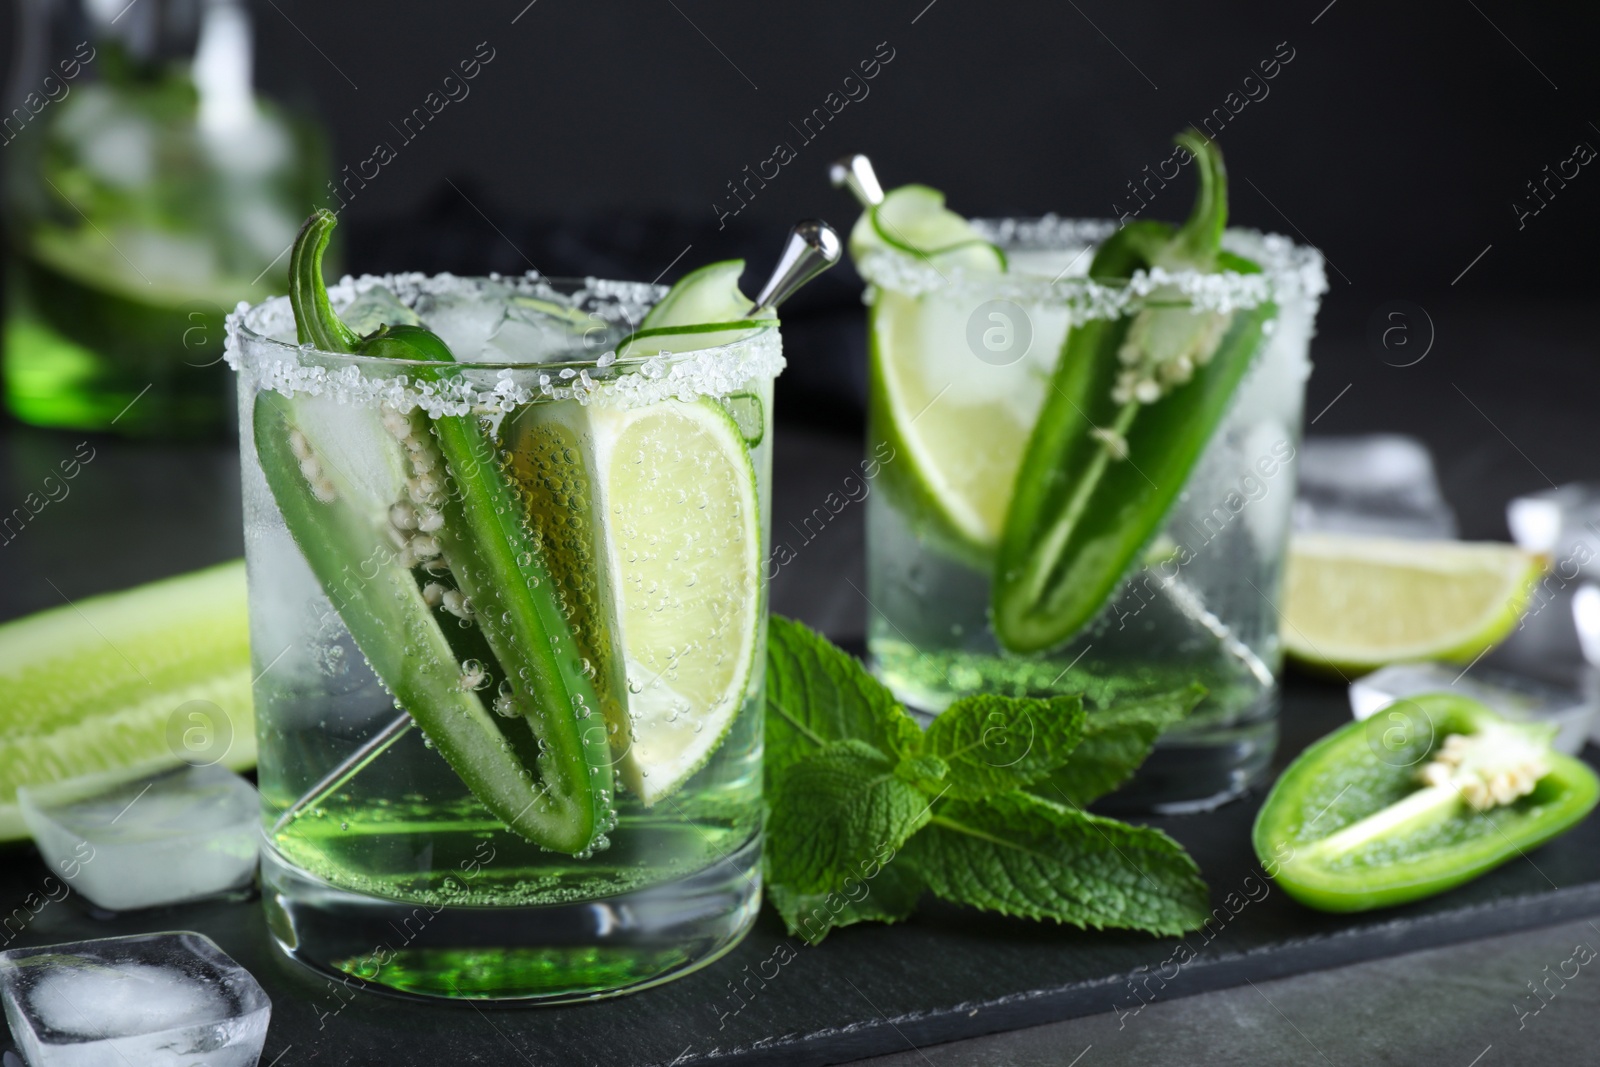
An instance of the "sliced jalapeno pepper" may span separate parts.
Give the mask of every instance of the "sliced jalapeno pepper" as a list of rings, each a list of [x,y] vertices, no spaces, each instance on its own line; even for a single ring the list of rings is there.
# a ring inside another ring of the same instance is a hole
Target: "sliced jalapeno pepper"
[[[1095,616],[1165,517],[1226,411],[1262,340],[1264,324],[1276,315],[1276,306],[1266,303],[1230,314],[1192,310],[1185,306],[1145,308],[1129,318],[1085,322],[1069,331],[1018,473],[997,554],[992,606],[994,630],[1006,648],[1023,653],[1046,650],[1068,640]],[[1155,221],[1134,221],[1102,244],[1089,269],[1090,278],[1113,282],[1150,268],[1259,273],[1258,265],[1220,249],[1227,213],[1226,177],[1220,153],[1210,141],[1192,131],[1177,138],[1194,156],[1201,184],[1192,215],[1180,230]]]
[[[500,461],[493,437],[474,414],[430,418],[418,412],[342,410],[339,428],[319,427],[300,400],[263,390],[254,403],[254,438],[261,466],[290,532],[369,664],[477,798],[511,829],[543,847],[574,853],[590,848],[605,827],[612,791],[608,738],[600,708],[539,549],[520,522],[522,507]],[[324,210],[307,221],[291,254],[291,295],[300,340],[324,350],[441,363],[454,361],[446,343],[420,326],[387,326],[362,339],[333,314],[321,274],[321,258],[336,220]],[[390,466],[392,502],[361,498],[373,490],[339,471],[335,455],[318,453],[324,439],[336,439],[367,458],[375,471]],[[473,624],[466,628],[440,625],[442,610]],[[486,664],[464,655],[488,648],[499,676]],[[498,681],[497,695],[488,707],[477,692]],[[399,520],[390,520],[386,504],[399,508]]]
[[[1555,726],[1507,722],[1477,702],[1443,692],[1399,701],[1367,720],[1348,724],[1309,747],[1285,770],[1268,795],[1254,824],[1253,844],[1264,867],[1294,899],[1320,910],[1350,912],[1409,902],[1458,886],[1572,828],[1600,801],[1600,780],[1584,762],[1551,749]]]

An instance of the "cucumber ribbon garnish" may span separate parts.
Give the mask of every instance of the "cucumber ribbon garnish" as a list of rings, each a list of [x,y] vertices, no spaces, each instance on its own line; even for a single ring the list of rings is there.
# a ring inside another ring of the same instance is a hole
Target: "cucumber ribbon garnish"
[[[296,399],[263,389],[254,400],[254,439],[262,471],[296,543],[373,671],[480,802],[512,831],[545,848],[576,855],[599,846],[611,824],[612,776],[604,714],[540,547],[526,525],[524,501],[502,463],[494,432],[474,413],[435,416],[385,406],[378,414],[352,405],[336,410],[347,435],[364,419],[377,446],[395,455],[407,473],[404,493],[381,523],[341,493],[335,456],[320,452],[316,422]],[[291,252],[291,298],[299,341],[325,351],[413,362],[408,369],[418,380],[440,380],[454,357],[442,338],[419,326],[389,325],[360,337],[333,313],[320,264],[336,220],[324,209],[307,220]]]
[[[1158,287],[1136,314],[1114,320],[1093,320],[1074,326],[1066,338],[1018,472],[996,559],[992,607],[994,632],[1008,649],[1022,653],[1044,651],[1070,639],[1100,611],[1145,545],[1158,530],[1224,415],[1277,309],[1271,302],[1230,313],[1192,309],[1174,287]],[[1099,247],[1087,274],[1097,282],[1119,282],[1147,270],[1260,273],[1257,264],[1220,249],[1227,218],[1226,174],[1219,149],[1193,129],[1176,138],[1193,156],[1201,184],[1192,213],[1181,228],[1145,219],[1125,225]]]

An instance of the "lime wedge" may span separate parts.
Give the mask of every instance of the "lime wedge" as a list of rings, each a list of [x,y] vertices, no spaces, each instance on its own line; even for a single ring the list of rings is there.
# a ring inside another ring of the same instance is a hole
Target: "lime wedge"
[[[883,289],[871,308],[869,328],[873,437],[892,446],[894,458],[883,470],[918,532],[943,542],[953,551],[980,564],[990,558],[1004,524],[1017,470],[1045,396],[1049,364],[1030,357],[1008,365],[990,365],[979,360],[967,344],[968,307],[930,295],[915,299]]]
[[[884,466],[885,485],[917,534],[978,567],[987,567],[1004,522],[1015,474],[1042,402],[1049,369],[1033,350],[1015,361],[975,352],[971,343],[974,308],[936,292],[916,298],[878,288],[869,316],[873,446],[888,445],[894,458]],[[1005,255],[961,216],[945,208],[943,193],[922,185],[906,185],[890,191],[882,202],[862,215],[851,232],[850,248],[855,259],[884,251],[928,261],[937,268],[990,273],[1006,270]],[[976,325],[980,331],[997,325],[986,320]]]
[[[590,573],[579,585],[595,592],[568,596],[571,606],[592,620],[586,628],[615,627],[615,643],[592,639],[595,656],[605,657],[607,646],[620,649],[627,692],[625,699],[605,699],[620,780],[649,806],[677,791],[712,756],[739,713],[751,684],[764,610],[760,583],[761,522],[756,473],[739,424],[717,401],[705,399],[626,408],[597,404],[533,404],[519,415],[511,446],[514,470],[527,466],[520,458],[527,441],[567,442],[538,456],[544,485],[564,486],[573,536],[544,537],[544,548],[556,574]],[[743,408],[763,399],[750,392],[740,397]],[[596,665],[602,677],[611,672],[604,663]]]
[[[514,469],[529,495],[531,520],[543,531],[543,544],[591,663],[610,730],[619,779],[649,806],[672,794],[700,769],[720,745],[746,700],[765,616],[760,575],[762,532],[757,478],[749,447],[763,438],[771,387],[730,396],[725,405],[709,398],[638,406],[529,404],[506,431]],[[754,303],[737,287],[745,262],[733,259],[701,267],[677,282],[618,349],[619,356],[698,350],[732,342],[777,322],[771,315],[747,319]]]
[[[237,561],[114,594],[85,599],[0,626],[0,691],[7,697],[0,711],[0,841],[28,836],[16,800],[16,788],[145,763],[218,762],[242,770],[256,762],[244,563]]]
[[[1540,558],[1505,544],[1405,540],[1326,534],[1299,534],[1292,538],[1286,579],[1283,636],[1286,651],[1306,664],[1346,672],[1364,672],[1391,662],[1437,659],[1467,664],[1513,631],[1543,570]]]

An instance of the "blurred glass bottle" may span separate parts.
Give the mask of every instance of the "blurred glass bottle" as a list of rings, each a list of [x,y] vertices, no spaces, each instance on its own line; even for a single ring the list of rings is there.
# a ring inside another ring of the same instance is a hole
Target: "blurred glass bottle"
[[[239,302],[286,291],[288,247],[324,183],[326,156],[321,132],[255,96],[252,87],[251,24],[242,3],[228,0],[21,0],[17,56],[0,127],[0,159],[5,163],[7,249],[4,360],[6,403],[17,417],[37,425],[109,430],[131,436],[186,437],[219,433],[232,419],[231,376],[221,361],[224,316]]]

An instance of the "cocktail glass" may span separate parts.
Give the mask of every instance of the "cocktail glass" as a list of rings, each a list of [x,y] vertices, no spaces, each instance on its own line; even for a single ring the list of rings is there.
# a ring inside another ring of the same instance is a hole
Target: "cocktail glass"
[[[665,291],[660,286],[602,281],[402,275],[348,280],[330,290],[333,306],[357,332],[419,320],[447,341],[458,362],[444,365],[336,354],[298,345],[289,300],[272,299],[229,318],[228,359],[239,373],[245,522],[263,810],[263,896],[272,934],[291,957],[354,981],[428,996],[568,1001],[637,990],[704,965],[732,947],[752,924],[760,902],[761,740],[770,456],[766,425],[782,354],[776,326],[760,324],[711,349],[616,358],[617,343]],[[540,701],[539,663],[561,667],[571,702]],[[481,463],[462,464],[460,441],[481,443]],[[549,608],[528,621],[527,604]]]
[[[1275,743],[1279,646],[1277,601],[1295,488],[1295,463],[1314,316],[1325,285],[1320,254],[1277,236],[1230,229],[1223,246],[1260,264],[1261,275],[1172,271],[1111,284],[1085,276],[1097,246],[1117,231],[1116,223],[1047,218],[973,220],[981,235],[1005,251],[1007,271],[974,271],[881,247],[856,264],[869,285],[871,362],[869,450],[881,464],[880,489],[868,501],[868,646],[875,671],[912,707],[932,716],[966,694],[989,692],[1031,697],[1083,692],[1094,707],[1202,683],[1208,694],[1185,721],[1171,730],[1118,802],[1163,810],[1203,809],[1239,793],[1265,771]],[[990,616],[994,558],[1017,473],[1069,328],[1175,305],[1229,313],[1271,301],[1277,306],[1251,367],[1157,534],[1089,624],[1044,654],[1012,655],[997,641]]]

